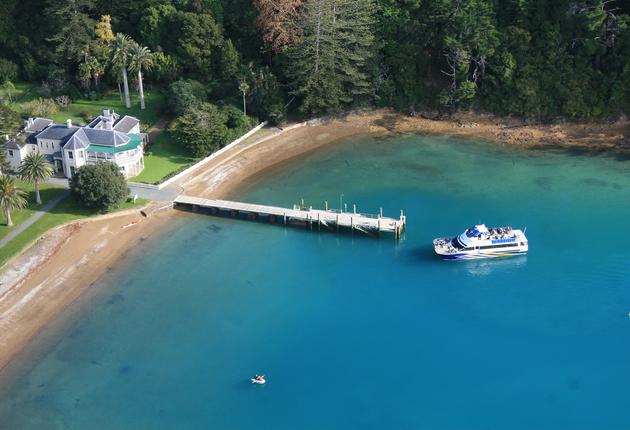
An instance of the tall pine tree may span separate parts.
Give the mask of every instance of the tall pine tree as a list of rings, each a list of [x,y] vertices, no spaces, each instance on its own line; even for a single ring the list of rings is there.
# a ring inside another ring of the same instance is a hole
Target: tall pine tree
[[[375,53],[374,29],[376,6],[373,0],[310,0],[304,3],[303,17],[300,24],[302,37],[301,42],[289,51],[289,73],[295,83],[293,94],[302,98],[301,111],[318,114],[337,111],[369,101],[374,95],[371,68]]]
[[[90,18],[88,14],[94,6],[92,0],[51,0],[47,11],[50,17],[51,15],[55,24],[55,32],[48,40],[54,44],[56,53],[59,57],[58,62],[65,65],[69,64],[75,64],[80,58],[85,46],[91,42],[94,30],[95,21]]]

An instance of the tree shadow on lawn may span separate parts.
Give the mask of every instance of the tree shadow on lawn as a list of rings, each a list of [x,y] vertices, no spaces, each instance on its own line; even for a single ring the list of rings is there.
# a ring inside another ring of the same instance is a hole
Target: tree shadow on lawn
[[[119,207],[107,212],[98,210],[98,209],[85,207],[76,197],[70,194],[49,211],[50,214],[66,217],[69,220],[76,219],[115,212],[121,210],[130,209],[134,206],[132,197],[128,197]]]
[[[35,210],[40,210],[48,203],[53,200],[65,191],[63,188],[45,188],[40,190],[40,195],[42,202],[41,206],[36,204],[36,194],[34,190],[29,190],[26,197],[28,204],[28,208]]]

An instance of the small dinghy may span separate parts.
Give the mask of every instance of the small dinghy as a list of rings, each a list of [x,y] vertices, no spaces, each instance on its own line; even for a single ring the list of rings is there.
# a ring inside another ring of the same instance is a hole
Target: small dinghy
[[[266,381],[264,375],[257,375],[253,378],[251,378],[251,382],[254,384],[258,384],[262,385],[266,383]]]

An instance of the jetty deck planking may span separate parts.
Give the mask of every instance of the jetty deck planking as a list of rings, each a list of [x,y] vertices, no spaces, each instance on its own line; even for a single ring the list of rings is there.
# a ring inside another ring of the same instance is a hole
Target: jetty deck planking
[[[353,212],[343,212],[300,207],[296,206],[289,208],[224,200],[199,198],[192,196],[180,195],[174,201],[175,207],[189,207],[193,212],[201,208],[206,208],[212,211],[232,212],[246,214],[252,214],[256,217],[261,216],[274,216],[286,224],[297,222],[305,223],[309,226],[343,228],[360,231],[365,233],[374,232],[388,232],[393,233],[395,238],[399,239],[406,225],[406,217],[401,210],[400,218],[384,217],[380,215],[371,215]]]

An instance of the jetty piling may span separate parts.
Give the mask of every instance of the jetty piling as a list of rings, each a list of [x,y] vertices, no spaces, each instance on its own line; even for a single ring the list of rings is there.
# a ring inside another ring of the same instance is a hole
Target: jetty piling
[[[392,233],[395,239],[399,240],[406,226],[406,217],[401,209],[399,218],[383,217],[381,207],[378,215],[357,213],[355,204],[352,212],[340,210],[315,209],[311,206],[306,207],[303,200],[292,208],[287,208],[223,200],[210,199],[181,195],[174,200],[174,207],[178,209],[218,216],[226,216],[254,221],[265,221],[274,224],[281,216],[285,225],[296,225],[313,230],[313,225],[316,219],[319,232],[323,227],[328,230],[337,231],[349,231],[353,233],[355,230],[368,235],[379,235],[383,233]]]

